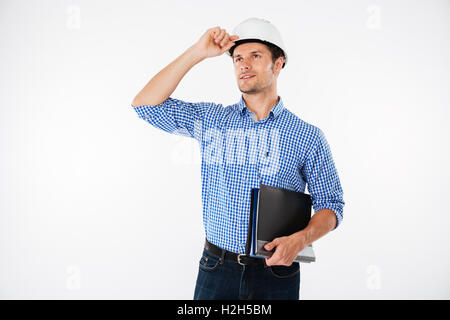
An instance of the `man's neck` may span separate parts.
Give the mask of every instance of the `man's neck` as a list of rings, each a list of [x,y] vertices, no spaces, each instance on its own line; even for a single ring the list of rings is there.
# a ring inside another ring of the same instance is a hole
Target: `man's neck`
[[[279,101],[279,97],[276,93],[268,95],[263,93],[255,94],[247,94],[243,93],[244,101],[246,105],[257,117],[258,121],[267,117],[270,111]]]

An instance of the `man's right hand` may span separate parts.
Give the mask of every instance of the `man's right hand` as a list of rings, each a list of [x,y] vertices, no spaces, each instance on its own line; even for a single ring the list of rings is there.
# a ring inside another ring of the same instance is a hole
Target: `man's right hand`
[[[236,44],[233,42],[239,38],[237,35],[230,36],[225,29],[221,29],[218,25],[217,27],[211,28],[206,31],[194,46],[200,55],[205,58],[218,56],[229,50],[233,46]]]
[[[234,44],[234,40],[238,39],[237,35],[233,36],[229,36],[227,32],[219,27],[215,27],[208,30],[195,44],[188,48],[185,52],[154,76],[136,96],[132,103],[133,106],[152,105],[156,105],[160,104],[168,98],[173,92],[185,74],[197,63],[206,58],[220,55],[231,48]]]

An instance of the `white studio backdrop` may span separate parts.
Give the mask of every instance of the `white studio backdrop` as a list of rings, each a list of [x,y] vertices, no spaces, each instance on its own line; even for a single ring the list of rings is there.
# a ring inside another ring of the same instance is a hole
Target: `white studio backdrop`
[[[0,147],[0,299],[192,299],[204,237],[201,208],[200,152],[195,140],[162,132],[140,119],[130,105],[133,98],[154,75],[181,54],[209,28],[219,26],[229,31],[247,17],[261,17],[273,22],[282,33],[290,60],[279,76],[278,91],[287,108],[306,121],[321,128],[329,141],[344,191],[344,220],[340,227],[316,242],[317,263],[301,266],[301,299],[450,299],[450,211],[447,201],[450,195],[450,127],[450,1],[226,1],[19,1],[5,0],[0,3],[1,70]],[[172,96],[190,102],[210,101],[227,105],[237,102],[240,97],[230,57],[225,55],[200,62],[185,76]]]

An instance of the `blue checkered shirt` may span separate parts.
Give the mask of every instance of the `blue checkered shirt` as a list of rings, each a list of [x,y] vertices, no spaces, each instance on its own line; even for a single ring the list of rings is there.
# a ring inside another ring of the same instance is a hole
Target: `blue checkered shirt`
[[[193,138],[198,141],[201,153],[202,203],[204,229],[208,241],[227,250],[239,253],[245,253],[250,205],[251,188],[259,188],[261,183],[305,193],[306,185],[312,200],[314,212],[326,208],[330,209],[336,214],[338,227],[343,218],[343,192],[329,146],[322,130],[302,120],[284,106],[281,97],[265,119],[257,120],[256,115],[246,107],[242,94],[239,102],[225,107],[221,104],[209,102],[187,102],[171,97],[157,106],[146,105],[134,107],[139,117],[156,127],[167,132]]]

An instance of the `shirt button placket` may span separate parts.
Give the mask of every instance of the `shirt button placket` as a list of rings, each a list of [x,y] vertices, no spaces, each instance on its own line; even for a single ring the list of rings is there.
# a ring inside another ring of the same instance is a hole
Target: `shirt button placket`
[[[260,165],[260,161],[259,157],[260,153],[260,123],[256,123],[256,131],[257,139],[256,162],[256,166],[258,178],[258,188],[261,183],[262,179],[261,178]]]

